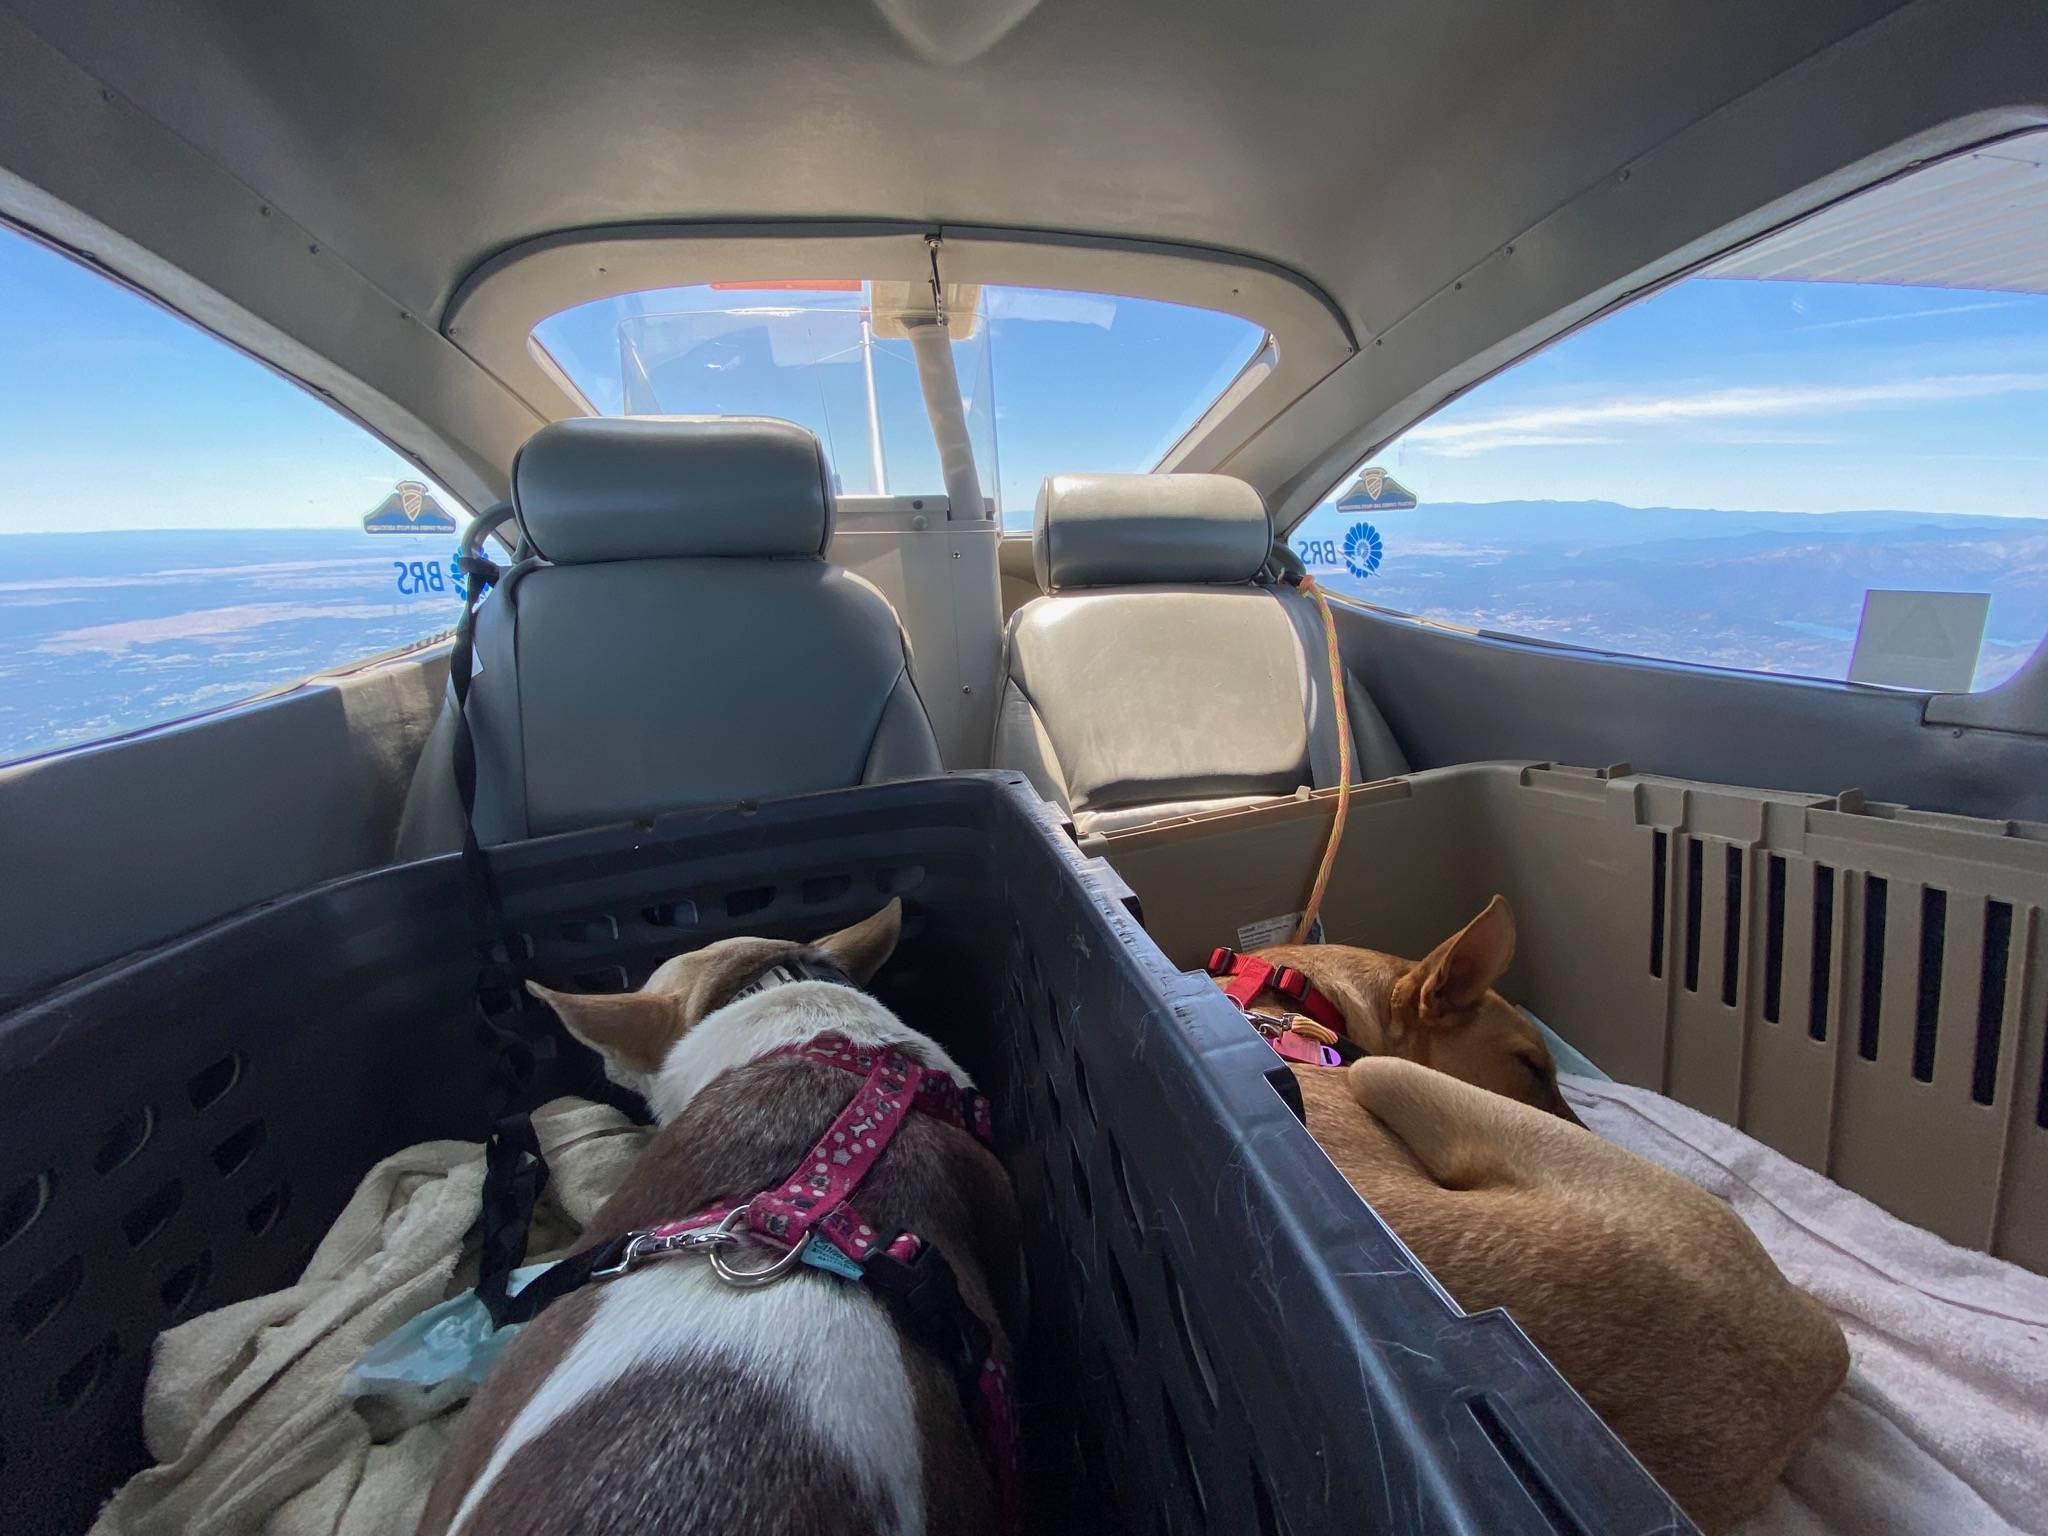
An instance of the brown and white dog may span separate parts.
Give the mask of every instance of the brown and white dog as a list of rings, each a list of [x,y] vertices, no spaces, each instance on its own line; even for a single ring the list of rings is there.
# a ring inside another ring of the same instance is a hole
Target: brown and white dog
[[[1405,1058],[1577,1123],[1577,1118],[1558,1090],[1554,1062],[1539,1029],[1493,989],[1514,958],[1517,927],[1506,899],[1496,894],[1479,915],[1418,963],[1377,951],[1342,945],[1275,946],[1254,952],[1258,959],[1299,971],[1341,1014],[1345,1034],[1367,1055]],[[1289,998],[1269,990],[1253,998],[1252,1007],[1287,1012],[1295,1006]]]
[[[570,1292],[524,1326],[465,1414],[425,1508],[421,1533],[566,1536],[570,1533],[989,1532],[998,1521],[998,1492],[962,1405],[956,1374],[863,1285],[799,1264],[784,1278],[753,1290],[731,1287],[696,1256],[673,1255]],[[618,1191],[585,1231],[586,1242],[601,1243],[773,1187],[806,1159],[861,1082],[839,1068],[777,1051],[826,1035],[901,1053],[972,1087],[948,1053],[861,989],[891,954],[901,931],[898,901],[870,919],[809,946],[751,937],[727,940],[665,962],[636,994],[576,997],[535,986],[573,1034],[602,1054],[608,1075],[646,1097],[660,1127]],[[859,1214],[881,1231],[912,1230],[949,1260],[967,1308],[990,1327],[995,1357],[1006,1366],[1021,1280],[1015,1198],[999,1163],[969,1132],[932,1115],[909,1113],[858,1188]],[[859,986],[796,979],[734,996],[798,954],[822,956]],[[754,1269],[787,1250],[748,1237],[733,1264]]]
[[[1846,1372],[1849,1358],[1841,1330],[1818,1301],[1787,1281],[1745,1225],[1722,1201],[1683,1179],[1558,1118],[1405,1060],[1371,1056],[1343,1070],[1297,1067],[1309,1129],[1349,1181],[1468,1312],[1502,1306],[1704,1531],[1718,1532],[1762,1507],[1786,1462],[1812,1433]]]

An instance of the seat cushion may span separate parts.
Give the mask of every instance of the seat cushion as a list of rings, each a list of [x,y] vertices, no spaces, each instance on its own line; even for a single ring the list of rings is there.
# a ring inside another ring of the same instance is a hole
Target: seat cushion
[[[1151,587],[1095,590],[1036,600],[1014,616],[1008,642],[1008,679],[1044,734],[1067,809],[1078,814],[1135,805],[1289,793],[1312,780],[1309,745],[1313,687],[1297,630],[1273,590],[1249,587]],[[995,762],[1024,767],[1032,722],[1013,718],[999,728]]]
[[[470,694],[480,764],[476,819],[480,840],[492,843],[656,814],[689,805],[767,798],[860,784],[874,778],[941,771],[936,744],[910,678],[905,644],[894,611],[872,586],[822,561],[642,560],[534,569],[501,593],[510,603],[478,637],[484,667]]]

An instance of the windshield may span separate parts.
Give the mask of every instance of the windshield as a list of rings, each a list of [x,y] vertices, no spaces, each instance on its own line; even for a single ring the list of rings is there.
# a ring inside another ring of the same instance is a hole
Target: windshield
[[[621,295],[565,310],[535,328],[533,343],[599,414],[768,415],[800,422],[823,441],[841,495],[937,494],[945,485],[910,342],[870,315],[870,284],[849,280],[698,285]],[[981,286],[970,328],[954,323],[953,357],[980,484],[1007,528],[1027,528],[1039,485],[1048,474],[1083,471],[1140,472],[1153,469],[1264,345],[1262,328],[1239,317],[1150,300],[1056,291]]]

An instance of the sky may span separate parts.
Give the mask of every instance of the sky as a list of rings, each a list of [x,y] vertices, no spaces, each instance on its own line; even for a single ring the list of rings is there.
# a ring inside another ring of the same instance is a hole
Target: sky
[[[1630,505],[1802,512],[1890,509],[1997,515],[2048,516],[2048,297],[1980,291],[1698,278],[1685,281],[1579,331],[1470,391],[1375,457],[1427,501],[1606,500]]]
[[[1264,331],[1238,317],[1152,301],[1012,288],[983,288],[980,320],[971,334],[954,342],[954,361],[985,495],[998,491],[1007,523],[1027,522],[1042,479],[1058,472],[1141,472],[1152,469],[1259,349]],[[797,419],[821,436],[846,494],[874,494],[857,293],[746,291],[695,286],[597,301],[552,317],[535,336],[600,411],[621,409],[630,348],[639,394],[635,407],[677,413],[761,413]],[[944,489],[909,341],[882,337],[872,344],[887,491],[897,495]]]
[[[2048,515],[2048,297],[1977,292],[1693,278],[1578,332],[1474,390],[1375,456],[1425,502],[1546,499],[1804,512],[1882,508],[2018,515]],[[0,228],[0,532],[196,527],[353,527],[412,466],[330,407],[179,319],[24,237]],[[1152,302],[988,289],[985,327],[955,350],[979,457],[992,458],[1007,524],[1025,523],[1040,479],[1053,471],[1148,469],[1257,349],[1258,329],[1233,317]],[[854,294],[707,293],[699,288],[583,307],[544,325],[543,337],[602,407],[619,406],[623,320],[663,409],[743,408],[792,415],[821,431],[847,491],[871,490]],[[942,489],[907,342],[880,341],[874,353],[891,491]],[[705,310],[781,310],[730,320]]]
[[[180,318],[12,230],[0,225],[0,533],[184,527],[355,527],[400,478],[419,478],[419,471],[377,439],[318,399]]]

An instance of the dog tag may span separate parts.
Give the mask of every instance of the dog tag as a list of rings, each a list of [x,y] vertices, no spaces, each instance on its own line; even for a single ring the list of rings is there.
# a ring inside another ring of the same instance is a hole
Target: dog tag
[[[807,1239],[801,1255],[802,1263],[851,1280],[862,1280],[863,1274],[861,1268],[834,1244],[814,1234]]]
[[[1335,1049],[1288,1030],[1270,1038],[1273,1047],[1284,1059],[1321,1067],[1333,1067],[1341,1065],[1341,1058]]]

